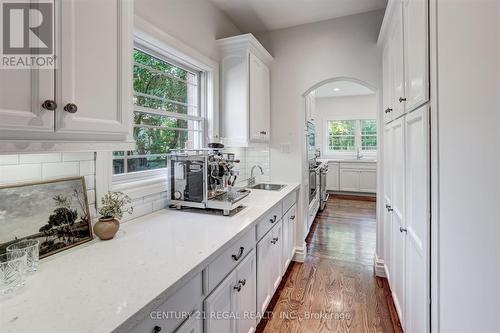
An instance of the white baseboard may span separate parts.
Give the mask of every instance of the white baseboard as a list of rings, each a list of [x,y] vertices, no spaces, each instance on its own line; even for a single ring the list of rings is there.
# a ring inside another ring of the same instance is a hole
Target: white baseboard
[[[306,243],[304,242],[302,246],[303,247],[295,247],[295,252],[293,257],[293,261],[304,263],[307,252]]]
[[[386,267],[383,259],[379,258],[377,254],[375,254],[374,263],[374,271],[376,276],[386,278],[387,276],[385,267]]]

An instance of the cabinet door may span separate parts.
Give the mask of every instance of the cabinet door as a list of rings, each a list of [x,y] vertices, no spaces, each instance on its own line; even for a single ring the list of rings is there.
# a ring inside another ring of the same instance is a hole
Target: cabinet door
[[[392,120],[394,112],[393,100],[392,96],[393,88],[392,65],[391,58],[391,45],[390,41],[385,43],[383,50],[383,95],[384,123],[388,123]]]
[[[251,252],[245,259],[236,269],[236,283],[242,288],[236,291],[236,303],[235,301],[236,308],[235,310],[238,315],[236,322],[236,333],[250,333],[255,331],[256,327],[256,318],[248,315],[256,312],[256,259],[255,252]]]
[[[271,242],[273,235],[272,231],[269,231],[257,245],[257,310],[260,314],[264,314],[273,294],[271,283],[272,259],[272,249],[273,244]]]
[[[192,316],[178,328],[175,332],[178,333],[203,333],[203,320],[199,317],[197,313],[196,314]]]
[[[250,140],[258,142],[268,142],[270,135],[270,77],[269,70],[263,62],[250,52],[249,61],[249,78],[250,82],[249,87],[249,96]]]
[[[281,271],[283,275],[288,266],[290,258],[289,251],[289,226],[290,228],[288,217],[287,218],[288,213],[283,216],[282,229],[282,233],[281,260],[280,267],[281,265],[280,271]]]
[[[359,174],[359,192],[374,193],[376,193],[376,189],[377,177],[376,171],[368,170],[361,170]]]
[[[404,326],[405,300],[405,235],[403,231],[405,228],[404,210],[405,192],[405,138],[404,133],[403,118],[400,118],[392,123],[393,127],[392,131],[393,135],[392,146],[392,173],[393,177],[392,204],[392,229],[391,260],[392,264],[391,275],[391,289],[393,293],[394,300],[399,317]]]
[[[406,100],[406,110],[411,111],[429,100],[429,83],[428,24],[428,1],[420,0],[404,0],[404,39],[405,49],[404,53],[405,57]]]
[[[397,118],[405,112],[405,92],[404,69],[403,38],[403,30],[402,7],[401,0],[395,1],[395,8],[393,20],[392,30],[391,30],[389,43],[391,43],[390,49],[391,53],[390,60],[392,64],[391,72],[392,76],[392,89],[391,96],[393,100],[392,105],[393,105],[392,118],[393,119]]]
[[[340,190],[343,191],[358,192],[359,190],[359,171],[357,170],[345,169],[341,169],[340,172]]]
[[[29,139],[29,132],[54,132],[54,111],[50,111],[41,107],[45,100],[54,100],[54,70],[0,69],[0,139],[10,139],[15,138],[16,134],[21,136],[17,139]]]
[[[283,217],[283,234],[284,238],[283,255],[283,260],[284,264],[282,272],[284,273],[293,259],[295,239],[295,231],[296,209],[296,205],[294,204]]]
[[[272,259],[271,266],[269,267],[271,274],[272,291],[271,296],[276,291],[281,281],[282,273],[282,266],[283,228],[283,223],[281,220],[272,230],[273,237],[271,241],[272,248],[271,249],[272,253],[271,257]]]
[[[383,162],[383,188],[384,216],[384,241],[384,258],[385,264],[389,272],[388,280],[391,281],[390,275],[391,265],[391,249],[390,247],[392,235],[392,214],[389,210],[392,204],[392,143],[393,139],[392,130],[392,125],[386,125],[384,128]]]
[[[429,171],[430,167],[429,152],[429,132],[428,107],[424,106],[406,116],[406,221],[406,292],[406,324],[404,328],[406,332],[429,332],[429,254],[430,223],[429,216]]]
[[[56,132],[72,134],[72,138],[91,136],[95,139],[95,135],[120,138],[127,134],[132,116],[132,88],[131,84],[132,70],[132,35],[133,1],[109,0],[110,1],[93,0],[79,1],[75,0],[60,1],[59,15],[60,23],[57,29],[61,41],[59,50],[60,62],[57,80],[59,106],[56,119]],[[72,104],[77,107],[77,111],[71,114],[71,108]]]
[[[226,314],[230,314],[235,307],[236,279],[236,274],[234,270],[204,301],[204,307],[206,319],[205,320],[205,331],[208,333],[213,333],[226,332],[230,333],[235,332],[235,322],[232,316],[217,318],[217,313]]]
[[[340,190],[339,179],[339,165],[336,161],[332,163],[328,163],[328,173],[326,179],[326,189],[330,191],[338,191]]]

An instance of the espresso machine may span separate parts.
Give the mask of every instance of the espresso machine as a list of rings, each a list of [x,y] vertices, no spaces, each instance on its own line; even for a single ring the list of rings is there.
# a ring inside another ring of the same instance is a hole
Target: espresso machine
[[[188,150],[176,150],[169,154],[169,165],[171,193],[171,204],[176,206],[179,209],[185,207],[222,210],[224,215],[229,215],[231,211],[243,204],[243,199],[250,194],[249,190],[233,187],[239,174],[234,168],[236,164],[241,161],[234,159],[234,154],[228,154],[223,152],[224,145],[217,143],[210,143],[206,149]]]

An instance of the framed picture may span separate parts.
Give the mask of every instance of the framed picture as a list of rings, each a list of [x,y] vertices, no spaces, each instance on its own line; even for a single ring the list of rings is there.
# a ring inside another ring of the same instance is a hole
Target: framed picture
[[[7,246],[22,239],[37,239],[40,243],[40,258],[45,257],[91,240],[93,236],[87,196],[85,177],[76,177],[49,181],[0,187],[0,253],[4,253]]]

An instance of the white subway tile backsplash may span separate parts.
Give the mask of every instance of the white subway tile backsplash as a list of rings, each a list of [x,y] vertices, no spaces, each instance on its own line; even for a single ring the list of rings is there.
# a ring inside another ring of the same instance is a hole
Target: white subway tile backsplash
[[[94,205],[96,202],[96,194],[94,190],[88,190],[87,192],[87,196],[88,204],[90,205]]]
[[[78,176],[80,175],[79,168],[79,162],[60,162],[58,163],[42,163],[42,178],[45,179],[58,178]]]
[[[4,184],[8,184],[22,182],[34,181],[38,181],[42,179],[42,169],[40,164],[26,164],[22,165],[12,165],[0,166],[0,183]]]
[[[85,180],[87,188],[90,189],[95,189],[95,176],[93,175],[87,175],[89,176],[85,176]]]
[[[166,208],[166,207],[168,203],[168,199],[164,198],[156,200],[153,203],[153,211],[155,211]]]
[[[150,195],[143,197],[143,201],[144,203],[149,202],[151,202],[161,199],[161,193],[156,194]]]
[[[19,163],[19,155],[0,155],[0,165],[14,165]]]
[[[50,162],[60,162],[62,159],[62,154],[60,153],[51,153],[47,154],[23,154],[19,155],[19,164],[45,163]]]
[[[91,152],[70,152],[68,153],[63,153],[62,156],[62,160],[65,161],[94,161],[95,159],[95,153]]]
[[[90,175],[94,175],[95,173],[95,161],[93,160],[89,161],[83,161],[79,162],[80,164],[79,172],[81,176]]]

